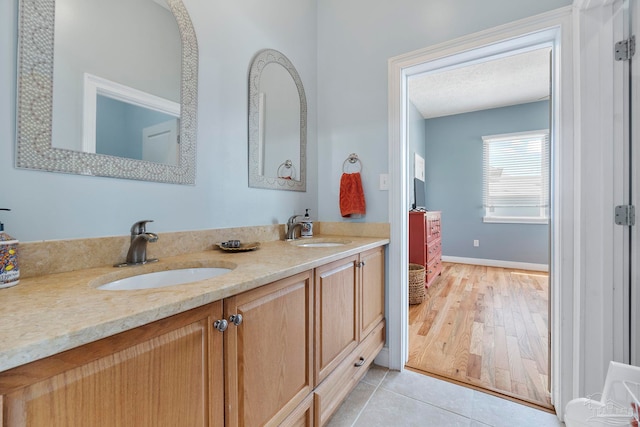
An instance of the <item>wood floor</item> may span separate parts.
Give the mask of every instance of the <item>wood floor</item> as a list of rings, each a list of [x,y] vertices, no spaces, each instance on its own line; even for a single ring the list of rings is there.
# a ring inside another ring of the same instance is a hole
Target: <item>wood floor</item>
[[[444,263],[442,275],[427,291],[427,297],[422,304],[411,305],[409,311],[409,360],[406,367],[500,393],[545,408],[552,408],[548,388],[548,354],[549,344],[548,321],[548,274],[541,272],[449,263]]]

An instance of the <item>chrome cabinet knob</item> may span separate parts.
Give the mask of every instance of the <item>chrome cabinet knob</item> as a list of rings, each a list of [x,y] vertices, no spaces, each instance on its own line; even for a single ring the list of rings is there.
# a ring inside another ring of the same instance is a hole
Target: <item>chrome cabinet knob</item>
[[[214,328],[219,331],[222,332],[226,331],[227,327],[228,329],[228,324],[227,320],[223,319],[219,319],[221,320],[216,320],[213,325]]]
[[[233,325],[238,326],[242,323],[243,319],[243,316],[240,314],[234,314],[236,315],[231,315],[229,318],[229,323],[230,321]]]

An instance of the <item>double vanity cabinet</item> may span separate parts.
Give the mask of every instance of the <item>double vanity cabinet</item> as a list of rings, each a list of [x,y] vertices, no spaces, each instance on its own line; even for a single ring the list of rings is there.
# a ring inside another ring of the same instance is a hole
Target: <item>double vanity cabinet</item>
[[[378,246],[175,315],[110,336],[0,373],[0,427],[111,426],[260,426],[264,425],[323,426],[364,374],[384,344],[384,248]]]

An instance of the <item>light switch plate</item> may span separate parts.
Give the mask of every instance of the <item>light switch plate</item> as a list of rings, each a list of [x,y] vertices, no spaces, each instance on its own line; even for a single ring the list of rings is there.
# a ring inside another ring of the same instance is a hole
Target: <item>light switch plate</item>
[[[389,188],[389,175],[387,174],[380,174],[379,179],[379,190],[388,190]]]

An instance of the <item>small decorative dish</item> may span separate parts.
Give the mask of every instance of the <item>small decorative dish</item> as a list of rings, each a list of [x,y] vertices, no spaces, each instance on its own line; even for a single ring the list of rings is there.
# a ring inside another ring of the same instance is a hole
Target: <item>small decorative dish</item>
[[[222,242],[224,243],[217,243],[216,245],[221,249],[225,251],[234,252],[243,252],[255,250],[259,248],[261,243],[257,242],[245,243],[240,243],[239,247],[229,247],[225,245],[222,244],[227,242]]]

